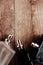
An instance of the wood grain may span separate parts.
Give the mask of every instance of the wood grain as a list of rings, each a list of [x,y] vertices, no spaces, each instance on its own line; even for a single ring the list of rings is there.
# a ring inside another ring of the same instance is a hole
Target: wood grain
[[[0,0],[0,38],[3,36],[11,34],[14,34],[14,0]]]
[[[33,40],[34,36],[38,36],[43,34],[43,0],[0,0],[0,38],[2,38],[3,36],[5,37],[5,36],[8,36],[9,34],[14,34],[15,33],[15,42],[17,39],[20,39],[23,42],[25,48],[27,48],[29,44],[31,44],[32,40]],[[34,63],[34,65],[39,65],[40,64]],[[14,42],[12,42],[12,46]],[[15,4],[14,4],[14,1],[15,1]],[[14,8],[16,9],[14,10]],[[15,20],[14,17],[15,17]],[[14,6],[15,5],[15,6]],[[11,64],[10,65],[11,65]]]
[[[30,39],[32,36],[32,28],[31,15],[31,11],[30,0],[15,0],[15,38],[16,40],[19,39],[24,43],[24,47],[26,47],[28,43],[28,40],[30,44]]]

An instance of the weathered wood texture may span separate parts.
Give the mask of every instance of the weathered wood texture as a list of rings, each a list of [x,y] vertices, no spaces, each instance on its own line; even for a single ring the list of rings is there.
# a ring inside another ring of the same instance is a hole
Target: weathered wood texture
[[[14,34],[15,33],[15,40],[20,39],[23,42],[25,49],[32,41],[34,37],[34,36],[38,36],[43,34],[43,0],[0,0],[0,38],[2,38],[3,36],[8,36],[11,33],[11,34]],[[34,64],[34,65],[38,65],[38,64]],[[15,4],[14,4],[14,1],[15,1]],[[14,5],[15,5],[15,6]],[[15,10],[14,10],[15,9]],[[11,64],[10,64],[11,65]]]
[[[16,40],[19,39],[23,42],[25,47],[29,46],[28,45],[32,40],[34,36],[38,36],[43,34],[43,0],[15,0],[15,38]]]
[[[35,35],[39,35],[43,34],[43,0],[36,0],[35,4],[33,6],[33,13],[32,22],[34,27],[33,30]]]
[[[2,35],[3,36],[11,34],[14,34],[14,0],[0,0],[0,39]]]
[[[39,36],[43,34],[43,0],[15,0],[15,40],[20,39],[24,44],[25,49],[30,43],[30,41],[31,43],[34,38],[35,35],[36,39],[38,35]],[[39,65],[41,64],[34,63],[34,65]]]
[[[31,21],[31,6],[30,6],[30,0],[15,0],[15,38],[17,40],[17,39],[20,39],[22,42],[25,43],[24,46],[27,46],[28,43],[27,42],[29,41],[30,42],[30,38],[32,37],[32,21]],[[26,42],[26,43],[25,42]]]

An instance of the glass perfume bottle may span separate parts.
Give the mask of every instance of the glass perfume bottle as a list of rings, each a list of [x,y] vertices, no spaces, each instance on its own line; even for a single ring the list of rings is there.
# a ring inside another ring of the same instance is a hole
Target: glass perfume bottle
[[[13,56],[14,56],[15,52],[11,47],[9,44],[10,44],[10,41],[12,37],[12,35],[9,35],[8,38],[5,39],[5,41],[0,41],[0,65],[8,65]]]
[[[33,64],[30,59],[29,55],[26,50],[25,50],[23,45],[21,41],[19,40],[17,40],[17,50],[18,48],[17,57],[19,65],[33,65]]]
[[[32,43],[28,50],[30,57],[31,61],[35,61],[41,64],[43,64],[43,40],[40,44],[40,45],[36,43],[32,42]]]

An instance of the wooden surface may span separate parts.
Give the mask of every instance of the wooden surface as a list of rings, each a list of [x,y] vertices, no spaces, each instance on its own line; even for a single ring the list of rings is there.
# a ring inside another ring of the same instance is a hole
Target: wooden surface
[[[26,48],[30,45],[34,38],[38,39],[37,38],[37,37],[43,34],[43,0],[15,0],[15,40],[20,39],[23,43],[25,48]],[[42,64],[34,63],[34,65],[40,65]]]
[[[15,38],[16,40],[19,39],[24,43],[26,43],[24,45],[26,48],[27,44],[28,40],[30,44],[30,37],[32,40],[32,27],[31,14],[31,7],[29,1],[30,0],[15,0]]]
[[[27,48],[31,43],[35,37],[39,36],[43,34],[43,0],[0,0],[0,40],[1,38],[5,38],[5,36],[8,36],[9,34],[14,34],[14,37],[15,37],[15,42],[17,39],[20,39],[23,43],[24,44],[24,48]],[[17,57],[14,57],[16,59],[11,61],[11,64],[10,65],[13,65],[14,63],[13,62],[16,60],[17,60]],[[14,43],[14,38],[11,46],[13,46],[15,43]],[[34,65],[41,65],[41,64],[34,63]],[[15,63],[15,65],[17,65],[16,63],[18,62]],[[14,43],[14,44],[13,43]],[[13,63],[13,64],[12,63]]]
[[[0,0],[0,39],[2,35],[3,36],[11,34],[14,34],[14,0]]]
[[[15,0],[15,40],[20,39],[24,44],[25,49],[32,41],[34,36],[39,36],[43,34],[43,0]]]

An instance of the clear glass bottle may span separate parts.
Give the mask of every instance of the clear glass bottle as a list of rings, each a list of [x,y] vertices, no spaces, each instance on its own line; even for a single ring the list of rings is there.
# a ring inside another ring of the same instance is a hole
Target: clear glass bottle
[[[10,42],[10,36],[12,35],[9,35],[7,39],[4,40],[6,41],[0,41],[0,65],[8,65],[13,56],[14,56],[15,52],[11,47],[9,44]]]

